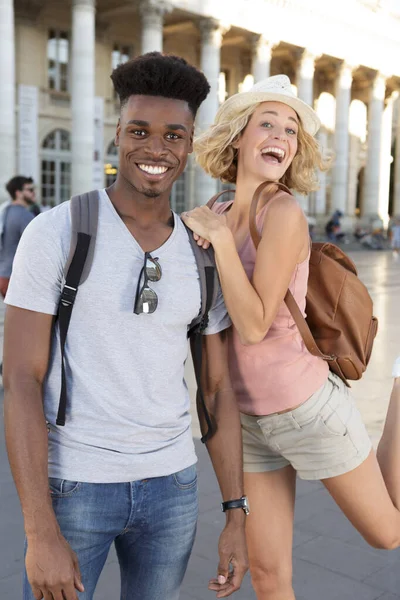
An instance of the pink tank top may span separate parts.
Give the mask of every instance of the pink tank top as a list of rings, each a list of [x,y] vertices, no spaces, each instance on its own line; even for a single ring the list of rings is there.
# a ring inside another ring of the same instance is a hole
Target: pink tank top
[[[241,343],[236,330],[233,326],[229,347],[229,362],[231,379],[241,412],[253,415],[266,415],[287,410],[304,402],[323,385],[328,375],[328,365],[321,359],[310,354],[306,348],[297,327],[283,301],[265,339],[258,344],[247,346]],[[305,316],[306,297],[309,268],[309,255],[306,260],[296,266],[289,288]],[[256,250],[249,234],[238,252],[249,280],[252,278],[256,257]],[[230,207],[233,202],[223,202],[214,204],[213,210],[218,213],[222,213]],[[268,205],[258,213],[256,221],[259,231],[261,231]]]

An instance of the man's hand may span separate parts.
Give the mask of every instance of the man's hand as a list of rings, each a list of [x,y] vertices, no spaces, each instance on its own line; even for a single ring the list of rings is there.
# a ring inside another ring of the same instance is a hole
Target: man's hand
[[[243,578],[248,569],[248,562],[244,522],[244,513],[240,520],[228,520],[226,525],[220,536],[219,543],[219,554],[220,560],[218,568],[218,577],[209,581],[209,589],[213,591],[217,592],[216,598],[225,598],[240,589]]]
[[[84,588],[81,578],[77,557],[63,536],[60,533],[49,538],[29,538],[27,552],[25,561],[28,579],[34,596],[36,600],[79,600],[76,591],[83,592]]]

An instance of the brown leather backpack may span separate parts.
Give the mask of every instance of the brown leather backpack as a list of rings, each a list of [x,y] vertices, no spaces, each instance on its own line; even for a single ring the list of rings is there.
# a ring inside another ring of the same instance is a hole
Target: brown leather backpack
[[[309,277],[306,301],[306,320],[289,289],[284,300],[298,328],[306,347],[310,353],[327,361],[331,371],[336,374],[348,385],[347,380],[359,380],[368,365],[378,327],[378,320],[372,315],[373,307],[371,298],[363,283],[359,280],[355,264],[340,248],[330,243],[312,243],[309,267]],[[267,182],[260,184],[253,197],[249,217],[250,233],[255,247],[258,247],[261,237],[256,225],[257,204],[267,185],[273,188],[265,198],[265,204],[279,193],[279,188],[290,194],[290,190],[282,184]],[[212,197],[208,204],[210,208],[221,194]]]

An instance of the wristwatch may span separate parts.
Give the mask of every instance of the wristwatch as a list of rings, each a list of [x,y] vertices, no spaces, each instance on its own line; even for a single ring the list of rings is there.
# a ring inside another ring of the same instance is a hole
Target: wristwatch
[[[246,496],[243,496],[239,499],[227,501],[221,503],[221,508],[222,512],[226,512],[228,510],[239,508],[243,510],[246,515],[249,515],[250,511],[248,500]]]

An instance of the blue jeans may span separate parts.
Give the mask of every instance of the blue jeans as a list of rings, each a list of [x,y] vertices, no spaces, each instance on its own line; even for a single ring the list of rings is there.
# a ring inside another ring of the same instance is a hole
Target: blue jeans
[[[196,465],[194,465],[172,475],[127,483],[105,484],[82,483],[50,478],[49,481],[54,510],[62,532],[64,536],[78,556],[85,593],[78,593],[79,600],[92,600],[95,588],[113,542],[119,559],[121,578],[121,600],[177,600],[195,537],[198,509]],[[23,600],[35,600],[25,572]]]

